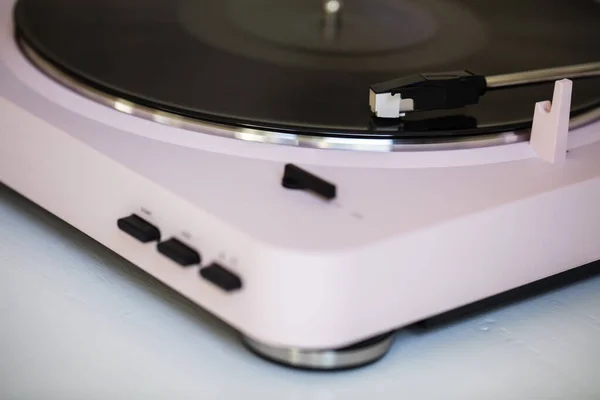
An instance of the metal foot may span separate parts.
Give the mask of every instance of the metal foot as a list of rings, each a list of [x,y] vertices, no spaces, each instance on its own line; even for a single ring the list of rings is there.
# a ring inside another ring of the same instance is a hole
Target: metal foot
[[[395,332],[391,332],[339,349],[310,350],[287,348],[283,348],[275,347],[261,343],[251,338],[244,336],[243,340],[247,347],[259,356],[273,362],[283,365],[296,368],[312,370],[337,370],[350,369],[365,366],[380,360],[389,350],[395,338]]]

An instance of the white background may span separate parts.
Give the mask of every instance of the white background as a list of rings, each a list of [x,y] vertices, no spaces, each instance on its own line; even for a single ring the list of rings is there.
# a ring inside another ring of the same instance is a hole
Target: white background
[[[435,399],[600,399],[600,278],[595,278],[426,333],[406,332],[399,335],[390,354],[378,364],[356,371],[336,373],[315,373],[287,369],[262,361],[246,351],[234,332],[117,256],[0,184],[0,400],[72,399],[100,400],[135,399],[275,399],[280,400]]]

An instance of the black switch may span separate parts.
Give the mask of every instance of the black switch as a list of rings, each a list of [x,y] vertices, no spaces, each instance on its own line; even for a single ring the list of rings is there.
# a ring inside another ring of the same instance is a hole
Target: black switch
[[[281,182],[282,186],[288,189],[303,190],[309,191],[327,200],[333,200],[336,196],[336,186],[329,182],[304,170],[293,164],[286,164],[284,171],[284,175]]]
[[[200,254],[195,250],[175,238],[170,239],[162,242],[157,245],[157,250],[162,254],[182,266],[187,266],[199,264],[201,260]]]
[[[161,233],[158,228],[137,215],[133,214],[129,216],[119,219],[117,222],[117,227],[143,243],[160,240]]]
[[[217,263],[212,263],[212,264],[200,270],[200,275],[205,279],[224,290],[229,292],[235,290],[240,289],[242,285],[241,279],[235,274]]]

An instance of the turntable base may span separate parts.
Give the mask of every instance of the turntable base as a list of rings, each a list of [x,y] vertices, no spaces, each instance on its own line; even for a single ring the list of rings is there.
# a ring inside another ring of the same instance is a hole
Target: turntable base
[[[585,123],[564,117],[555,123],[563,128],[565,142],[549,144],[563,150],[560,160],[542,160],[530,140],[529,129],[536,104],[518,96],[517,115],[532,114],[514,126],[495,132],[486,130],[496,118],[489,103],[465,118],[455,114],[449,120],[471,121],[469,135],[444,127],[434,134],[445,146],[433,140],[428,130],[408,139],[401,127],[387,127],[392,133],[373,136],[360,113],[351,117],[364,121],[358,139],[354,130],[339,129],[351,136],[325,135],[322,129],[287,131],[276,121],[286,145],[255,142],[266,135],[265,126],[229,125],[188,115],[169,120],[175,109],[163,110],[156,104],[141,104],[154,111],[139,119],[139,104],[111,93],[112,104],[84,95],[51,76],[26,55],[13,34],[12,0],[0,0],[0,113],[3,117],[0,133],[0,181],[83,232],[214,315],[247,337],[248,348],[273,361],[308,368],[330,369],[354,367],[379,359],[389,346],[393,332],[549,279],[563,278],[600,258],[600,212],[600,137],[597,78],[585,84],[574,83],[574,93],[583,94],[572,105],[587,116]],[[327,138],[312,149],[297,145],[302,135]],[[343,151],[347,139],[355,143],[370,143],[363,151]],[[600,33],[596,23],[577,33],[590,39]],[[551,100],[547,86],[530,97]],[[277,102],[284,114],[294,108],[290,102]],[[553,137],[550,123],[541,125],[548,137]],[[193,129],[187,129],[189,120],[200,121]],[[581,49],[573,55],[594,57]],[[500,119],[513,121],[506,113],[506,106]],[[322,108],[317,117],[331,118]],[[106,94],[100,87],[91,85],[96,92]],[[26,4],[50,5],[32,0]],[[153,1],[164,7],[173,3]],[[424,121],[412,121],[412,129]]]

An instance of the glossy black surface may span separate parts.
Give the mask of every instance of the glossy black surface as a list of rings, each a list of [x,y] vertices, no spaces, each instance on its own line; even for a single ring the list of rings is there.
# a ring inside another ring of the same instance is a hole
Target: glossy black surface
[[[15,9],[15,23],[18,35],[50,62],[88,84],[132,101],[185,115],[229,124],[321,134],[411,137],[485,133],[530,126],[535,101],[551,99],[553,84],[491,92],[485,95],[480,104],[461,110],[412,115],[402,124],[376,122],[371,118],[368,103],[368,86],[372,84],[415,72],[439,72],[465,69],[482,74],[496,74],[596,61],[600,61],[600,4],[591,0],[458,0],[453,2],[430,0],[347,0],[337,39],[323,37],[320,1],[285,0],[19,0]],[[574,85],[573,110],[583,110],[600,103],[600,79],[590,79]]]

